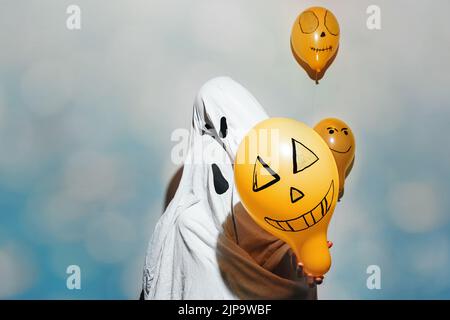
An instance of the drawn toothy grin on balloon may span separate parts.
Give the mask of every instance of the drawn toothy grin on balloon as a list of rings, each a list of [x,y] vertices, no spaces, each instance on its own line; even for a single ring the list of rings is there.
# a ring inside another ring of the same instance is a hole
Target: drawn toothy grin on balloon
[[[313,209],[308,212],[301,215],[295,218],[287,220],[276,220],[266,217],[265,216],[265,221],[275,228],[283,231],[292,232],[296,232],[301,231],[313,226],[321,220],[329,211],[333,202],[334,192],[334,181],[332,180],[329,188],[326,194],[322,200]]]
[[[317,52],[321,52],[330,51],[332,50],[332,46],[328,46],[330,47],[322,48],[318,48],[310,47],[311,50]]]

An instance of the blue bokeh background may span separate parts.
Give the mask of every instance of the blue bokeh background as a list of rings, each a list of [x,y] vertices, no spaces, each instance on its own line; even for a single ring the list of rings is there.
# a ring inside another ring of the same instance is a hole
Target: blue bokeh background
[[[450,82],[448,1],[350,1],[128,0],[27,1],[3,0],[0,15],[0,281],[0,298],[37,299],[135,299],[139,296],[142,266],[148,241],[161,211],[165,186],[178,165],[171,161],[172,135],[175,129],[189,128],[193,98],[202,84],[214,76],[228,75],[248,88],[271,115],[292,117],[313,125],[324,116],[340,117],[351,125],[357,140],[356,164],[347,182],[345,197],[336,209],[328,237],[336,244],[332,250],[334,264],[319,292],[320,298],[387,299],[450,299],[450,201],[447,195],[450,189],[450,154],[448,133],[450,122]],[[297,65],[290,52],[289,39],[291,25],[299,12],[312,5],[322,5],[334,11],[341,25],[341,44],[338,57],[317,87]],[[79,4],[82,14],[82,30],[71,31],[66,28],[66,9],[71,4]],[[67,290],[66,285],[66,267],[72,264],[80,265],[82,275],[82,290]],[[368,30],[366,7],[376,3],[381,9],[381,30]],[[381,290],[368,290],[366,268],[372,264],[381,267]]]

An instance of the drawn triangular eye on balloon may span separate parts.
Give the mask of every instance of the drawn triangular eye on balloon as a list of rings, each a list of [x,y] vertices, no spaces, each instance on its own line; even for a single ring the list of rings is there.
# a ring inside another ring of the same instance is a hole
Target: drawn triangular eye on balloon
[[[258,155],[254,166],[253,175],[253,191],[256,192],[263,190],[279,181],[280,181],[280,176]]]
[[[292,138],[293,156],[293,173],[295,174],[304,170],[316,163],[319,159],[315,153],[310,149],[300,142]]]

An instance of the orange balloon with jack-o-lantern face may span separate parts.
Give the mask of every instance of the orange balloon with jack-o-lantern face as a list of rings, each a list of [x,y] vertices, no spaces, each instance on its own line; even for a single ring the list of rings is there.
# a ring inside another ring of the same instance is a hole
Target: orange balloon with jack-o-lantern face
[[[340,29],[338,21],[332,12],[322,7],[311,7],[302,12],[297,18],[294,23],[291,34],[291,47],[293,55],[299,64],[303,67],[310,77],[316,81],[323,77],[326,70],[334,59],[338,51],[340,35]]]
[[[327,240],[327,229],[335,207],[337,199],[339,180],[336,164],[330,150],[322,138],[311,128],[299,121],[283,118],[272,118],[260,122],[245,136],[238,149],[234,164],[235,184],[243,205],[255,222],[265,230],[288,243],[303,266],[306,273],[315,276],[322,276],[330,269],[331,261]]]

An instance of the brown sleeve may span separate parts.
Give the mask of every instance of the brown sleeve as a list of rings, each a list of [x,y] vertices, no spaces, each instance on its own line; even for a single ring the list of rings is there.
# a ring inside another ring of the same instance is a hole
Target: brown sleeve
[[[316,287],[310,289],[305,278],[298,278],[296,274],[296,263],[291,250],[287,244],[267,232],[258,226],[239,202],[234,209],[235,224],[230,214],[224,225],[224,232],[219,236],[218,247],[218,260],[222,274],[230,289],[239,297],[243,299],[317,299]],[[239,245],[235,240],[238,239]]]

